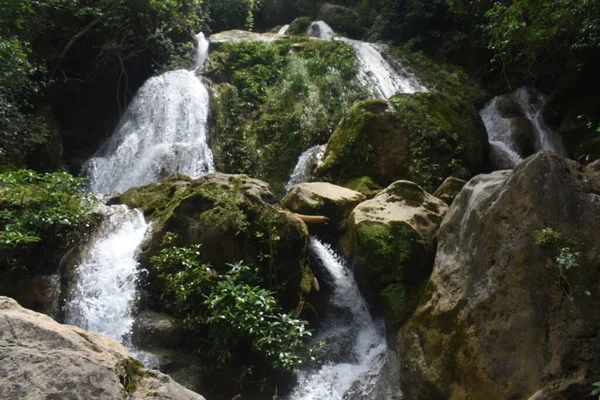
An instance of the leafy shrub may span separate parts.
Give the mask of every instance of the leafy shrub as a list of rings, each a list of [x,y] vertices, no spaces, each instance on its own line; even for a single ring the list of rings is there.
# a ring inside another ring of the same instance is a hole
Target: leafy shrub
[[[552,228],[547,227],[540,230],[534,231],[534,237],[537,245],[544,247],[557,244],[561,241],[562,237],[561,233],[553,230]]]
[[[6,262],[9,267],[25,267],[22,262],[30,245],[46,240],[54,241],[65,238],[67,234],[77,226],[84,224],[90,221],[92,217],[92,208],[95,203],[95,199],[83,191],[87,181],[72,176],[66,173],[37,174],[28,169],[0,174],[0,267],[2,262]]]
[[[196,332],[208,332],[208,337],[214,356],[222,363],[233,361],[236,357],[235,350],[249,345],[250,351],[276,370],[286,371],[303,362],[302,352],[305,347],[305,340],[312,335],[306,328],[306,322],[283,313],[272,292],[259,286],[261,282],[258,272],[240,263],[232,265],[227,272],[219,272],[207,264],[201,263],[198,258],[200,245],[193,245],[188,247],[168,247],[161,250],[158,255],[152,258],[152,262],[159,272],[159,279],[163,281],[168,306],[183,317],[186,327]]]

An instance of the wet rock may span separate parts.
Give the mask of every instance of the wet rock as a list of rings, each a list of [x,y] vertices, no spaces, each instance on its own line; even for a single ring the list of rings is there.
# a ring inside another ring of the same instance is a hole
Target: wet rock
[[[61,399],[86,400],[94,398],[122,400],[126,396],[132,399],[165,399],[203,400],[202,396],[186,389],[175,382],[168,376],[156,371],[149,370],[131,356],[124,347],[115,341],[101,335],[88,332],[76,327],[59,324],[47,316],[22,308],[15,300],[5,297],[0,297],[0,385],[0,397],[6,399]]]
[[[600,343],[596,337],[600,329],[599,274],[600,244],[596,236],[600,228],[600,194],[590,171],[579,164],[545,150],[525,160],[512,171],[501,171],[475,177],[463,189],[454,201],[439,230],[435,266],[417,310],[399,332],[398,341],[402,371],[403,392],[410,398],[481,398],[489,399],[526,398],[541,387],[551,387],[568,398],[580,399],[589,393],[589,380],[600,375]],[[536,232],[549,228],[554,232],[545,246]],[[572,262],[567,270],[567,260],[558,261],[560,254],[570,255]]]
[[[562,395],[560,393],[554,392],[549,389],[544,389],[537,392],[528,399],[529,400],[566,400],[566,398]]]
[[[134,343],[139,347],[143,349],[162,348],[171,349],[180,347],[184,333],[180,321],[168,315],[145,310],[138,315],[135,319],[133,326],[132,334]]]
[[[362,33],[362,28],[359,23],[359,15],[353,10],[344,6],[326,3],[320,8],[317,19],[325,22],[337,33],[341,35],[355,38],[359,38]]]
[[[16,284],[14,292],[16,294],[15,299],[26,308],[48,315],[57,320],[60,318],[61,279],[59,274],[44,275],[22,280]]]
[[[358,282],[369,295],[372,301],[382,302],[389,328],[396,326],[409,316],[416,304],[423,283],[431,271],[435,250],[437,229],[447,209],[446,204],[425,191],[414,183],[406,181],[397,181],[373,198],[358,205],[350,215],[342,248],[345,255],[355,261]]]
[[[283,206],[296,213],[311,215],[321,215],[329,218],[331,224],[336,227],[344,220],[348,217],[352,210],[360,203],[366,199],[365,196],[358,192],[328,183],[320,182],[296,184],[282,201]]]

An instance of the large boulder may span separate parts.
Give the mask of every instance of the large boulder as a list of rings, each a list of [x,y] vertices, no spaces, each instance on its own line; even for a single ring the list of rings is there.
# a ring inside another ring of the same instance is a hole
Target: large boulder
[[[398,347],[402,364],[403,392],[410,398],[427,399],[450,398],[491,399],[526,398],[541,387],[548,387],[558,391],[568,399],[581,399],[590,391],[590,384],[600,376],[600,296],[600,244],[597,235],[600,230],[600,167],[594,165],[586,167],[545,150],[525,160],[512,171],[501,171],[475,177],[467,184],[454,201],[440,228],[434,269],[418,308],[398,334]]]
[[[243,175],[232,175],[212,173],[195,180],[180,176],[171,177],[161,183],[131,189],[121,196],[121,201],[131,207],[141,208],[154,222],[151,238],[142,245],[141,263],[149,268],[150,291],[156,292],[155,275],[149,259],[160,251],[165,233],[174,233],[178,235],[172,244],[178,246],[201,244],[199,259],[201,263],[209,263],[217,269],[228,270],[228,264],[240,261],[260,268],[264,276],[278,282],[279,297],[284,307],[296,307],[299,284],[313,281],[307,258],[308,234],[305,224],[291,213],[274,206],[274,197],[266,183]],[[310,285],[301,285],[305,291],[310,291]]]
[[[334,226],[337,226],[348,217],[353,209],[360,203],[367,198],[359,192],[328,183],[319,182],[296,184],[282,201],[283,206],[295,213],[313,215],[321,215],[327,217]]]
[[[411,157],[408,137],[402,128],[400,115],[394,110],[388,102],[381,100],[367,100],[355,104],[346,114],[329,140],[323,161],[315,170],[314,175],[325,177],[335,183],[342,184],[354,178],[368,176],[382,185],[387,185],[399,178],[408,178]]]
[[[484,125],[473,105],[438,92],[428,93],[400,94],[388,100],[369,100],[357,103],[347,112],[329,141],[323,162],[314,173],[336,184],[343,184],[353,179],[369,176],[377,183],[385,186],[399,179],[409,179],[432,191],[448,176],[469,177],[480,172],[485,167],[488,144]]]
[[[202,396],[186,389],[175,382],[168,376],[156,371],[148,370],[130,355],[124,347],[112,339],[71,326],[61,325],[47,316],[23,308],[11,298],[0,297],[0,388],[0,397],[4,399],[61,399],[86,400],[95,398],[122,400],[125,396],[129,399],[161,399],[204,400]]]
[[[327,23],[337,33],[346,36],[356,38],[360,38],[363,32],[363,28],[359,23],[359,17],[357,13],[350,8],[339,5],[329,3],[325,3],[320,9],[317,18]]]
[[[343,239],[342,249],[345,255],[354,260],[359,283],[373,301],[383,303],[388,327],[392,329],[408,317],[416,305],[422,286],[432,269],[436,243],[435,237],[438,227],[448,207],[445,203],[426,192],[416,184],[406,181],[397,181],[373,198],[360,204],[354,209],[349,218],[347,231]]]
[[[463,180],[453,177],[448,177],[436,190],[433,194],[436,197],[444,201],[448,204],[451,204],[454,199],[462,189],[467,182]]]

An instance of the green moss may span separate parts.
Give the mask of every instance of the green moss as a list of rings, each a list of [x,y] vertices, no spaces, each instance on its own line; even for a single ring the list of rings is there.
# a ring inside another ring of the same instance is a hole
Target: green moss
[[[420,184],[427,190],[432,191],[439,186],[446,177],[453,176],[460,178],[466,178],[480,171],[485,162],[487,151],[487,141],[484,126],[474,106],[437,92],[433,93],[399,94],[389,100],[401,116],[401,129],[408,135],[410,142],[411,161],[410,174],[412,180]]]
[[[311,269],[308,267],[304,267],[302,271],[302,277],[300,283],[300,290],[301,288],[303,294],[306,295],[310,294],[313,290],[314,282],[315,278],[313,273]]]
[[[374,197],[374,196],[381,191],[382,187],[376,183],[369,177],[365,176],[366,177],[356,178],[351,180],[342,185],[347,188],[360,192],[368,198]]]
[[[123,360],[117,365],[117,375],[121,384],[123,387],[123,394],[126,398],[135,391],[140,381],[145,376],[144,365],[136,359],[130,357]]]
[[[129,207],[141,209],[148,218],[152,220],[159,220],[163,218],[163,214],[185,193],[192,179],[182,174],[176,174],[167,178],[161,183],[154,183],[146,186],[136,187],[130,189],[120,196],[119,201]]]

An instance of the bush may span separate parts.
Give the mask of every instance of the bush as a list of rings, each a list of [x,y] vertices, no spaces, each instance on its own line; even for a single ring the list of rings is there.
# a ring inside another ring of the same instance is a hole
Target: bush
[[[29,266],[26,261],[28,252],[36,248],[34,244],[41,242],[55,243],[65,240],[67,235],[77,227],[90,222],[92,218],[92,208],[96,200],[83,190],[87,183],[84,179],[76,178],[66,173],[37,174],[29,170],[21,170],[0,174],[0,270],[3,263],[11,270],[17,268],[27,270]],[[38,262],[48,262],[41,258]],[[21,271],[30,273],[36,271]]]
[[[167,306],[184,319],[185,326],[197,333],[206,332],[212,353],[222,364],[231,361],[240,361],[235,351],[249,346],[250,351],[275,370],[289,371],[295,366],[303,362],[302,352],[305,347],[305,340],[312,335],[306,328],[307,323],[282,312],[272,292],[259,286],[262,282],[258,272],[240,263],[231,265],[229,270],[223,273],[217,271],[208,264],[201,263],[198,259],[200,248],[199,244],[186,247],[169,247],[162,249],[158,255],[151,259],[159,274],[159,278],[164,284],[163,290],[166,296]],[[167,241],[172,239],[174,235],[167,235]]]

